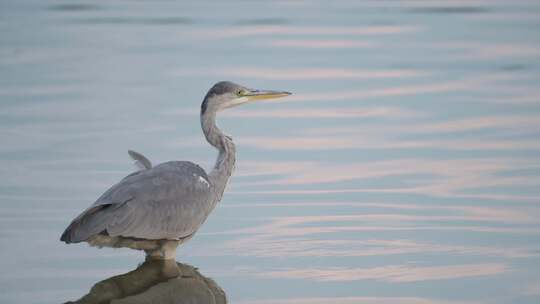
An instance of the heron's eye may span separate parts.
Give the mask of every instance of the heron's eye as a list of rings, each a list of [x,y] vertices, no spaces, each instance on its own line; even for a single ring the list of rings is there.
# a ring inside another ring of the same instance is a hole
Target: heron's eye
[[[245,95],[246,91],[245,93],[245,90],[241,89],[239,89],[236,91],[236,95],[238,96],[242,96]]]

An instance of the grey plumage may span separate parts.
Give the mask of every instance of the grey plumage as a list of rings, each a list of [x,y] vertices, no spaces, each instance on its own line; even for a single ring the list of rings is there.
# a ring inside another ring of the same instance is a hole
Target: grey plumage
[[[137,152],[132,150],[128,150],[128,153],[130,157],[134,160],[137,167],[141,170],[149,169],[152,168],[152,165],[150,161],[143,155]]]
[[[145,250],[151,256],[170,258],[178,244],[192,237],[221,199],[228,180],[234,168],[235,158],[235,147],[230,137],[223,134],[216,125],[216,113],[220,110],[255,100],[282,97],[291,94],[286,92],[252,90],[230,82],[220,82],[213,86],[206,95],[201,106],[201,126],[207,141],[219,151],[217,161],[212,171],[208,174],[196,164],[185,161],[171,161],[152,167],[151,162],[141,154],[133,151],[128,151],[129,155],[140,165],[142,169],[127,176],[100,196],[95,203],[74,219],[61,236],[61,240],[67,243],[75,243],[85,241],[95,246],[126,247]]]
[[[119,236],[146,239],[180,239],[191,235],[198,226],[203,222],[213,205],[206,203],[212,199],[212,191],[209,185],[201,181],[200,177],[207,181],[208,177],[202,168],[190,162],[170,161],[159,165],[151,169],[137,172],[126,177],[103,194],[91,207],[75,220],[72,229],[68,228],[61,239],[67,242],[78,242],[86,240],[93,235],[106,231],[109,236]],[[178,198],[182,198],[182,204],[178,203]]]

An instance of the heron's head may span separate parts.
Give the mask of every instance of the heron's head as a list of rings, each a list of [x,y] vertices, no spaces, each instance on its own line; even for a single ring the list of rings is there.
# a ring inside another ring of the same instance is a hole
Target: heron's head
[[[252,89],[227,81],[222,81],[215,84],[207,93],[201,106],[201,115],[209,111],[216,112],[228,108],[243,104],[261,100],[278,98],[290,95],[292,94],[284,91],[258,90]]]

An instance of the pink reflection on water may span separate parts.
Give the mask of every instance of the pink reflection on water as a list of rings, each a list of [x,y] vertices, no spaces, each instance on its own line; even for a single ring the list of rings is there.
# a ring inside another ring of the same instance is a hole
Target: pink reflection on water
[[[224,77],[254,78],[276,80],[303,80],[326,79],[375,79],[402,78],[421,77],[430,76],[431,72],[422,70],[406,69],[378,69],[374,70],[360,69],[324,68],[283,68],[245,67],[238,66],[234,67],[224,67],[207,69],[203,68],[183,68],[174,73],[178,76],[189,77],[195,75],[200,75],[205,76],[210,75]]]
[[[277,118],[372,118],[376,117],[393,118],[418,117],[422,114],[413,111],[396,107],[372,107],[370,108],[304,108],[282,109],[266,109],[262,110],[244,109],[237,109],[228,112],[224,112],[222,116],[231,117],[256,118],[256,117]]]
[[[524,295],[533,296],[540,296],[540,282],[533,282],[527,285],[523,293]]]
[[[238,27],[240,26],[234,27],[220,28],[219,30],[208,31],[208,35],[215,37],[236,37],[249,36],[272,35],[356,35],[381,35],[392,34],[411,33],[420,31],[422,29],[417,26],[376,26],[354,27],[343,27],[337,26],[331,27],[311,26],[307,27],[295,26],[287,26],[283,25],[275,26],[270,25],[266,26],[262,26]]]
[[[358,70],[352,69],[322,68],[288,68],[280,69],[276,68],[246,67],[237,67],[233,68],[222,68],[209,71],[210,74],[221,76],[233,76],[247,78],[255,78],[277,80],[292,80],[325,79],[341,79],[345,78],[364,79],[404,78],[413,77],[428,76],[431,74],[426,71],[391,69],[393,70]]]
[[[534,45],[503,43],[482,43],[466,41],[449,41],[451,42],[431,43],[426,47],[448,50],[446,49],[456,49],[464,52],[464,57],[482,60],[491,60],[504,57],[536,57],[540,56],[540,49]]]
[[[538,197],[532,196],[528,197],[513,193],[508,195],[490,193],[492,187],[535,186],[540,184],[539,176],[507,176],[501,173],[511,170],[538,168],[538,164],[533,160],[518,160],[511,158],[488,158],[480,159],[471,159],[438,160],[420,159],[405,159],[344,163],[306,162],[296,162],[293,169],[288,168],[286,163],[272,162],[262,167],[264,163],[259,163],[257,168],[247,163],[239,170],[244,176],[255,175],[265,175],[264,168],[270,168],[275,165],[274,169],[270,174],[277,175],[263,180],[248,182],[239,182],[243,189],[242,193],[249,193],[245,186],[299,185],[318,185],[317,190],[275,190],[271,193],[343,193],[350,192],[411,193],[427,194],[437,197],[459,197],[482,198],[534,201]],[[323,185],[355,180],[377,180],[382,178],[392,178],[397,186],[384,188],[371,188],[359,187],[355,189],[335,189],[322,190]],[[481,189],[474,194],[468,193],[469,189]],[[261,193],[265,191],[255,191]]]
[[[266,137],[243,137],[238,140],[242,145],[247,145],[261,149],[280,150],[327,150],[350,149],[421,149],[456,150],[505,150],[509,151],[516,150],[540,150],[540,142],[537,142],[525,139],[499,139],[495,138],[491,139],[487,138],[483,139],[441,139],[411,140],[388,138],[370,138],[366,137],[362,138],[356,138],[349,136],[335,135],[333,136],[322,136]]]
[[[327,49],[355,48],[373,48],[378,46],[378,44],[373,42],[364,41],[346,40],[309,40],[303,39],[301,40],[297,39],[293,40],[293,39],[288,40],[282,39],[275,39],[271,40],[265,40],[257,44],[274,47],[304,48]]]
[[[412,134],[419,133],[430,134],[460,132],[465,132],[486,129],[508,129],[512,128],[529,129],[536,129],[540,128],[540,118],[536,115],[508,115],[504,116],[488,116],[442,121],[418,123],[410,123],[405,126],[401,125],[369,125],[342,127],[338,127],[316,128],[305,130],[306,135],[321,134],[326,135],[330,134],[334,135],[345,134],[368,134],[376,132],[380,133],[393,135],[410,133]]]
[[[315,297],[307,297],[305,298],[268,299],[262,300],[249,300],[237,302],[241,304],[331,304],[356,304],[360,303],[365,304],[478,304],[481,302],[448,300],[442,300],[426,298],[412,297]]]
[[[292,162],[294,161],[286,162],[252,162],[246,161],[238,165],[238,172],[235,174],[238,176],[250,176],[250,177],[262,175],[277,175],[292,174],[292,173],[304,170],[308,166],[312,166],[316,164],[313,162]]]
[[[303,279],[326,282],[331,281],[345,281],[374,280],[395,283],[426,281],[450,279],[484,276],[491,276],[501,274],[509,271],[510,269],[507,265],[499,263],[491,263],[489,264],[473,264],[461,265],[439,266],[426,266],[426,267],[406,265],[396,265],[368,268],[342,268],[338,267],[293,269],[264,272],[258,274],[258,276],[269,278]]]
[[[428,124],[423,124],[408,126],[406,132],[422,133],[437,133],[450,132],[469,131],[481,129],[504,128],[527,128],[529,127],[540,128],[540,121],[538,116],[533,116],[522,115],[518,116],[493,116],[479,117],[464,119],[460,119],[452,121],[430,123]]]
[[[411,95],[433,93],[441,93],[451,91],[457,91],[475,88],[472,83],[464,82],[451,82],[447,83],[439,83],[428,85],[416,85],[376,89],[356,91],[346,91],[323,93],[301,93],[288,97],[288,101],[319,101],[338,100],[359,99],[379,97],[386,97]]]
[[[420,189],[398,188],[394,189],[382,188],[339,188],[337,189],[323,189],[289,190],[266,190],[228,191],[231,193],[242,195],[251,195],[255,194],[260,195],[266,194],[279,196],[286,195],[307,195],[330,194],[341,194],[364,193],[395,194],[423,194]],[[487,200],[502,201],[536,203],[540,200],[540,196],[536,195],[492,194],[461,194],[452,194],[436,195],[442,198],[461,198]]]
[[[342,138],[334,137],[307,137],[300,136],[296,137],[288,137],[286,138],[282,137],[278,138],[260,137],[244,137],[238,142],[241,144],[263,149],[286,150],[330,150],[351,148],[355,148],[361,146],[352,138],[340,137]]]
[[[271,218],[270,222],[264,223],[257,226],[215,233],[220,234],[237,235],[236,239],[229,240],[219,247],[219,254],[265,257],[302,257],[306,256],[329,257],[353,257],[429,253],[490,257],[519,258],[536,257],[539,253],[538,246],[516,247],[503,247],[468,244],[435,243],[404,239],[364,239],[360,237],[382,232],[409,231],[449,231],[490,233],[529,234],[538,235],[539,231],[533,224],[538,223],[538,219],[526,213],[525,209],[519,212],[510,208],[467,206],[431,206],[412,204],[358,203],[358,210],[351,215],[290,216]],[[365,212],[365,206],[428,211],[437,212],[432,215],[415,215],[387,212],[374,214]],[[469,226],[455,225],[462,222],[471,222]],[[320,237],[321,234],[331,234],[332,237]],[[343,233],[350,233],[348,238],[343,238]],[[209,255],[208,251],[196,254]],[[297,203],[292,203],[288,205],[294,208]],[[508,223],[516,225],[508,227]],[[250,208],[249,205],[242,208]]]
[[[485,21],[509,21],[513,22],[534,21],[538,21],[538,13],[533,11],[525,12],[512,12],[507,10],[503,12],[492,12],[488,14],[480,14],[468,16],[463,16],[466,18],[474,19],[475,22],[487,20]]]
[[[451,245],[411,241],[413,240],[387,240],[383,239],[371,240],[339,239],[312,239],[305,237],[285,237],[281,235],[273,237],[269,234],[250,237],[243,237],[225,243],[225,250],[220,253],[227,254],[245,256],[268,257],[366,257],[373,256],[434,253],[452,255],[515,258],[524,258],[537,257],[538,253],[534,249],[520,248],[502,248],[490,246],[460,245]],[[365,230],[367,234],[376,230]],[[383,229],[378,232],[388,231]]]
[[[229,203],[222,208],[257,208],[288,207],[295,208],[318,207],[335,207],[340,206],[355,207],[359,209],[372,208],[383,209],[430,211],[437,211],[443,213],[447,212],[454,213],[461,213],[467,215],[469,219],[474,220],[478,218],[482,218],[486,221],[497,221],[503,223],[518,223],[522,224],[533,223],[540,223],[540,219],[533,215],[539,212],[538,206],[529,208],[523,207],[518,210],[513,208],[497,207],[467,206],[424,205],[407,203],[374,203],[354,202],[332,201],[324,201],[320,202],[284,202],[237,204]],[[307,221],[313,219],[305,219]],[[467,218],[460,218],[464,220]]]
[[[483,88],[487,85],[498,85],[499,82],[513,79],[516,77],[502,73],[500,74],[482,75],[465,79],[452,81],[431,83],[432,84],[409,85],[381,88],[366,90],[340,91],[336,92],[312,93],[298,93],[287,98],[288,101],[319,101],[340,100],[359,99],[381,97],[389,97],[440,93],[461,91],[478,90]]]
[[[237,191],[229,191],[229,193],[242,194],[258,194],[281,195],[306,195],[329,194],[365,193],[376,193],[401,194],[405,193],[418,194],[432,194],[428,192],[424,192],[422,188],[397,188],[393,189],[383,188],[340,188],[336,189],[328,189],[284,190],[259,190]],[[437,196],[444,197],[464,198],[475,199],[485,199],[501,201],[512,201],[537,203],[540,199],[540,196],[536,195],[493,194],[458,194],[441,194]]]

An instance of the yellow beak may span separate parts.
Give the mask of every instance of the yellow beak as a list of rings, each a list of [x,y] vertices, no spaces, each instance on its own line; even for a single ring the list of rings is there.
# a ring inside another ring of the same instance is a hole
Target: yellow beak
[[[279,98],[291,95],[291,94],[292,93],[283,91],[261,90],[250,90],[242,97],[246,97],[250,101]]]

